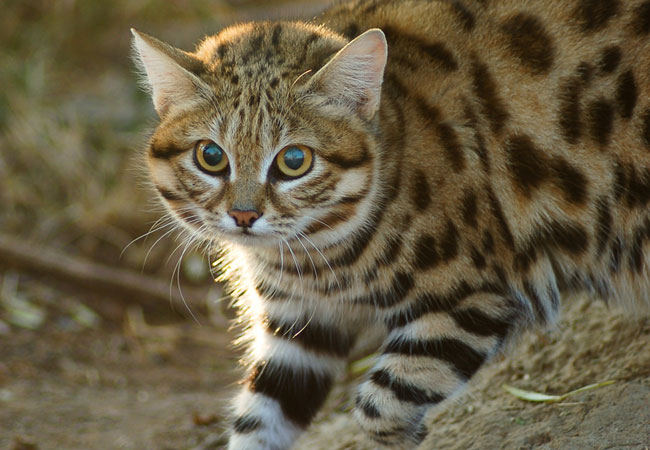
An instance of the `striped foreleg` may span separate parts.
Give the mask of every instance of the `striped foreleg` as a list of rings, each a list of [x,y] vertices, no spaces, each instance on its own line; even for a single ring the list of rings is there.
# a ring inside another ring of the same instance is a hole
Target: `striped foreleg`
[[[459,392],[482,365],[499,350],[508,334],[517,327],[514,322],[517,316],[511,307],[512,303],[491,294],[477,294],[469,296],[451,309],[442,304],[421,305],[417,308],[399,311],[388,317],[387,322],[392,329],[385,341],[381,355],[369,374],[368,379],[359,387],[355,414],[362,428],[378,443],[394,448],[411,448],[423,440],[427,432],[422,420],[427,411]]]
[[[352,344],[352,335],[332,325],[319,322],[317,318],[300,317],[291,319],[287,318],[267,317],[264,324],[255,325],[252,347],[252,360],[251,369],[243,388],[234,403],[234,419],[229,445],[231,450],[256,449],[287,449],[309,424],[326,399],[337,374],[344,369],[346,358]]]

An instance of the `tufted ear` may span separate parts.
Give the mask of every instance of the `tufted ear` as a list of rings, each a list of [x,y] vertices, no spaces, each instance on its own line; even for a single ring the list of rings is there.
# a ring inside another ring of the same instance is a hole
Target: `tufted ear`
[[[365,119],[370,120],[374,115],[379,107],[384,71],[387,59],[387,43],[383,32],[379,29],[370,29],[353,40],[331,58],[332,59],[313,76],[310,82],[314,89],[321,91],[330,97],[354,107]]]
[[[155,109],[161,118],[167,114],[170,109],[179,106],[186,106],[210,95],[210,89],[196,74],[203,70],[203,63],[191,54],[175,48],[152,37],[131,29],[133,36],[134,61],[145,76],[145,85],[150,91]]]

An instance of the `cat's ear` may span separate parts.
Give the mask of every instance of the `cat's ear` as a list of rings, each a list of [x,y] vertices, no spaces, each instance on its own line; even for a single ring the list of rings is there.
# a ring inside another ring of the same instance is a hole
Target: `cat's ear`
[[[331,97],[349,104],[356,108],[363,117],[369,120],[373,117],[379,107],[384,71],[387,59],[387,43],[383,32],[379,29],[371,29],[358,36],[332,57],[332,59],[313,76],[310,83],[313,87]]]
[[[186,106],[210,95],[210,88],[195,74],[203,70],[203,63],[192,55],[162,42],[150,36],[131,29],[134,37],[133,41],[134,57],[136,63],[145,76],[146,80],[146,86],[150,91],[155,109],[161,118],[174,106]]]

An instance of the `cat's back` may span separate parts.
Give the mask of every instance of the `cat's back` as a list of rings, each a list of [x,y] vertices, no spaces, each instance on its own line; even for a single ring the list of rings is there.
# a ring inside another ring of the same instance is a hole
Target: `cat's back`
[[[325,13],[319,20],[351,39],[369,28],[382,28],[390,45],[386,81],[390,90],[399,89],[401,97],[423,98],[439,103],[451,120],[462,122],[468,119],[467,103],[460,102],[458,97],[473,93],[477,101],[475,107],[486,109],[491,133],[500,137],[505,130],[523,127],[553,145],[578,144],[582,139],[602,148],[614,141],[614,146],[650,147],[650,111],[647,99],[650,94],[650,1],[637,0],[623,1],[616,0],[524,1],[373,0],[340,3]],[[619,142],[614,134],[619,121],[632,121],[638,131],[635,142]]]
[[[371,27],[381,28],[387,36],[389,55],[384,84],[385,104],[401,103],[401,112],[405,114],[410,142],[406,152],[416,166],[423,164],[422,155],[429,155],[432,162],[427,169],[434,178],[461,172],[468,155],[463,155],[462,147],[477,147],[481,158],[486,148],[493,167],[500,168],[530,198],[530,190],[559,171],[559,176],[575,181],[566,194],[581,206],[587,202],[589,191],[599,184],[626,183],[637,175],[616,173],[635,171],[634,167],[650,167],[650,1],[644,0],[496,1],[405,1],[382,0],[339,3],[318,19],[351,39]],[[432,146],[427,132],[441,123],[448,124],[452,133],[442,132],[442,146]],[[510,186],[503,186],[502,195],[507,198]],[[506,198],[505,203],[515,205],[516,199]]]

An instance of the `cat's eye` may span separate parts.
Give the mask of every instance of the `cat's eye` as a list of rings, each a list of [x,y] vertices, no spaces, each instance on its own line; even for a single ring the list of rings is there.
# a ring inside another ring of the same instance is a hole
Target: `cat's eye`
[[[197,166],[206,173],[213,174],[219,174],[225,172],[229,164],[227,155],[222,148],[211,140],[201,140],[196,143],[194,151],[194,159]]]
[[[281,150],[276,157],[276,164],[278,169],[285,177],[292,178],[297,178],[307,173],[312,166],[313,157],[311,148],[302,145],[290,145]]]

